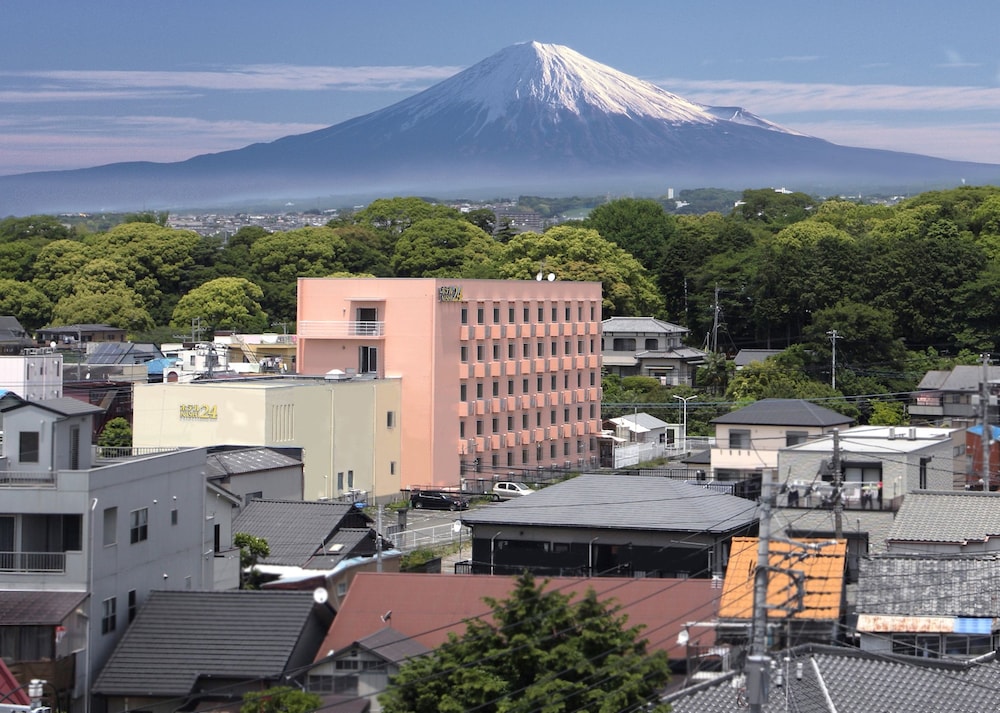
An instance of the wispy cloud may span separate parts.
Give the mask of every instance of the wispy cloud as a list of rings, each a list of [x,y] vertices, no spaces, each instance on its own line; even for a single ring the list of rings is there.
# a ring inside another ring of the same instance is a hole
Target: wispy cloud
[[[26,102],[81,100],[110,95],[115,99],[149,98],[150,94],[166,91],[319,91],[334,89],[360,91],[415,90],[453,75],[462,68],[425,66],[381,66],[335,67],[272,64],[268,65],[246,65],[198,71],[148,71],[64,70],[13,72],[0,72],[0,78],[9,88],[0,91],[0,100]]]
[[[745,107],[757,114],[770,118],[770,114],[804,113],[838,111],[934,111],[1000,110],[1000,88],[968,86],[916,86],[879,84],[861,85],[813,84],[762,81],[754,82],[730,80],[705,80],[695,81],[672,78],[651,80],[670,91],[702,103],[722,106],[737,105]]]

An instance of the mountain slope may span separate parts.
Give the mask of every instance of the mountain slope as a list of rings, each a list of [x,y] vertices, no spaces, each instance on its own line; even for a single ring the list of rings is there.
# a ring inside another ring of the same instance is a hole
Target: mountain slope
[[[407,193],[473,196],[518,193],[636,192],[662,194],[668,186],[745,188],[777,184],[815,191],[864,190],[887,187],[897,190],[1000,181],[1000,166],[948,161],[910,154],[843,147],[790,131],[737,107],[706,107],[589,59],[568,48],[531,42],[508,47],[462,72],[392,106],[318,131],[170,164],[126,163],[79,170],[0,177],[0,213],[205,205],[250,199],[327,195],[373,196]]]

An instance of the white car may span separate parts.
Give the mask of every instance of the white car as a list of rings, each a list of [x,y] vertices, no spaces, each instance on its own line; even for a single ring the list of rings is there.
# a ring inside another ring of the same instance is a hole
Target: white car
[[[493,487],[492,492],[493,499],[500,501],[519,497],[529,495],[535,491],[522,483],[505,481],[496,483]]]

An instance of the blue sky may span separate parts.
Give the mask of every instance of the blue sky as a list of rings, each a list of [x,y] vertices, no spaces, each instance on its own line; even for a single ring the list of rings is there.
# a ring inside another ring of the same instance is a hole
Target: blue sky
[[[427,87],[515,42],[534,40],[565,45],[593,59],[700,103],[740,106],[773,122],[840,144],[901,150],[949,158],[1000,163],[1000,4],[993,0],[879,0],[793,1],[685,0],[556,1],[402,0],[159,0],[2,0],[0,12],[0,175],[38,170],[74,168],[128,160],[174,161],[321,128],[386,106]]]

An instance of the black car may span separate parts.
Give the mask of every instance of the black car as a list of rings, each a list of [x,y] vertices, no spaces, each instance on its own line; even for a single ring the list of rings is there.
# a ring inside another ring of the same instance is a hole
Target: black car
[[[410,499],[411,507],[418,509],[422,508],[454,511],[467,509],[469,505],[467,501],[462,498],[447,492],[431,491],[418,491],[411,494]]]

